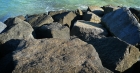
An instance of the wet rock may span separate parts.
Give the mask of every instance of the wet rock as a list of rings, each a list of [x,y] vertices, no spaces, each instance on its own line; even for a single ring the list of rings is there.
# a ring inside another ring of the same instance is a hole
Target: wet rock
[[[74,35],[79,37],[80,39],[85,40],[90,40],[90,37],[99,38],[105,36],[109,35],[108,34],[107,30],[100,24],[97,24],[92,22],[86,21],[81,21],[83,20],[79,21],[81,20],[77,21],[71,31],[71,36],[75,36]]]
[[[48,25],[44,25],[36,30],[36,34],[37,38],[40,38],[38,39],[43,38],[56,38],[65,39],[69,39],[70,37],[70,29],[66,26],[61,25],[60,23],[55,22],[53,23],[52,23]]]
[[[26,21],[30,23],[33,28],[36,28],[41,26],[45,24],[49,24],[53,22],[54,21],[52,17],[46,14],[38,14],[29,16],[28,17]]]
[[[118,7],[110,5],[107,5],[102,7],[104,11],[104,14],[106,14],[114,11],[120,8],[121,7]]]
[[[21,42],[21,43],[17,49],[17,51],[13,52],[13,55],[12,55],[15,67],[12,73],[42,73],[46,72],[49,73],[84,73],[112,73],[112,72],[103,67],[96,51],[93,46],[84,42],[79,39],[74,39],[69,41],[58,39],[42,39],[40,40],[28,40],[26,43],[25,41]],[[33,42],[35,43],[32,43]]]
[[[7,25],[1,22],[0,23],[0,34],[3,30],[4,32],[4,30],[7,26]]]
[[[109,69],[114,72],[116,72],[116,71],[121,73],[124,72],[133,66],[133,64],[135,64],[139,59],[140,54],[139,49],[131,45],[126,43],[126,42],[119,40],[121,39],[110,37],[106,38],[102,38],[98,39],[97,37],[95,40],[95,38],[87,42],[93,45],[98,53],[104,67],[108,68]]]
[[[88,11],[89,12],[86,12],[83,16],[83,20],[92,22],[96,23],[100,23],[101,21],[101,17],[98,16],[93,13]]]
[[[93,12],[95,14],[101,17],[104,15],[104,11],[101,7],[95,6],[88,6],[87,12],[88,11]]]
[[[140,30],[140,25],[138,21],[137,20],[130,11],[129,9],[124,7],[124,8],[119,9],[110,13],[106,14],[102,19],[103,24],[105,25],[112,34],[124,41],[126,41],[126,42],[131,44],[134,45],[138,43],[140,43],[140,37],[139,32],[140,34],[139,28]]]

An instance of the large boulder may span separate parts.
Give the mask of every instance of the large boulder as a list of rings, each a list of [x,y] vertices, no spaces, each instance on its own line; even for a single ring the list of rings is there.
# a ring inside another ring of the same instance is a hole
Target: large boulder
[[[0,35],[0,59],[3,55],[4,56],[10,52],[14,50],[19,43],[19,40],[23,39],[27,40],[33,38],[32,34],[33,30],[30,24],[18,18],[14,18],[10,20],[14,20],[9,22],[14,25],[11,25],[11,27],[9,26],[8,25],[9,29],[1,34]]]
[[[86,12],[83,16],[83,20],[92,22],[96,23],[100,23],[101,21],[101,17],[100,17],[93,13],[88,11],[89,12]]]
[[[71,31],[71,36],[76,36],[83,40],[90,40],[90,37],[100,38],[101,37],[109,35],[108,34],[107,30],[100,24],[97,24],[92,22],[80,20],[78,20],[75,24]]]
[[[124,72],[132,67],[134,63],[135,64],[138,60],[139,61],[140,54],[139,49],[117,38],[112,37],[108,37],[106,38],[102,38],[98,39],[97,37],[95,40],[95,38],[87,42],[93,45],[98,53],[104,67],[105,67],[115,72],[116,71],[121,73]],[[132,73],[134,72],[129,72]]]
[[[131,44],[134,45],[137,43],[140,43],[140,35],[139,35],[140,33],[139,28],[140,30],[140,25],[136,18],[135,18],[129,9],[124,7],[124,8],[119,9],[110,13],[106,14],[102,19],[103,24],[105,25],[112,34],[124,41],[126,41],[126,42]]]
[[[88,11],[93,12],[95,14],[101,17],[104,15],[104,11],[101,7],[95,6],[88,6],[87,12]]]
[[[66,26],[61,25],[60,23],[55,22],[53,23],[52,23],[48,25],[44,25],[39,28],[36,30],[36,34],[37,38],[40,38],[38,39],[43,38],[55,38],[66,39],[70,39],[70,29]]]
[[[59,39],[42,39],[40,40],[28,40],[26,43],[25,41],[21,42],[21,43],[17,49],[17,51],[13,52],[13,55],[12,55],[15,67],[12,73],[49,73],[110,73],[112,72],[103,67],[96,51],[93,46],[84,42],[79,39],[75,39],[68,41],[63,40]]]
[[[52,18],[55,18],[55,16],[60,15],[58,14],[67,13],[71,11],[63,10],[59,10],[61,11],[50,11],[49,10],[48,15],[52,16]]]
[[[46,14],[37,14],[28,16],[27,17],[26,21],[30,23],[33,28],[36,28],[41,26],[45,24],[49,24],[53,22],[54,21],[52,17]]]
[[[1,22],[0,23],[0,34],[7,26],[7,25]]]
[[[74,23],[77,19],[77,15],[73,12],[69,12],[67,13],[63,13],[56,16],[55,15],[54,21],[58,22],[69,27],[72,27]]]

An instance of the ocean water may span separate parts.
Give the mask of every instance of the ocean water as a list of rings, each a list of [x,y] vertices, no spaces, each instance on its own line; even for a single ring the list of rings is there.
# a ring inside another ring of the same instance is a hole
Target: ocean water
[[[80,9],[86,9],[88,5],[89,6],[91,5],[98,6],[109,5],[120,6],[135,7],[140,8],[140,0],[0,0],[0,21],[4,22],[7,18],[16,16],[20,15],[33,14],[42,13],[50,11],[61,10],[74,10],[79,8]]]

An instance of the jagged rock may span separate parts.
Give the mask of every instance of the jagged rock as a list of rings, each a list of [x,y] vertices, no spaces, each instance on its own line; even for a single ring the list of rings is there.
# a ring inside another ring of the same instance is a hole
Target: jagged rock
[[[70,37],[70,30],[67,26],[63,26],[59,23],[56,22],[52,23],[48,25],[44,25],[41,27],[37,29],[36,34],[37,38],[56,38],[65,39],[69,39]]]
[[[104,15],[104,11],[101,7],[95,6],[88,6],[87,12],[88,11],[93,12],[95,14],[102,17]]]
[[[83,14],[82,10],[78,9],[75,11],[76,14],[82,16]]]
[[[12,73],[49,73],[112,73],[112,72],[102,66],[101,62],[96,51],[93,46],[84,42],[79,39],[75,39],[68,41],[60,39],[43,39],[37,40],[33,39],[35,40],[28,40],[26,43],[25,41],[21,42],[17,49],[17,51],[13,52],[13,55],[12,55],[15,67]]]
[[[130,11],[129,9],[124,7],[124,8],[119,9],[113,12],[106,14],[102,19],[103,24],[105,25],[112,34],[124,41],[126,41],[126,42],[131,44],[134,45],[137,43],[140,43],[140,35],[139,35],[140,33],[139,28],[140,30],[140,25],[138,21],[137,20]]]
[[[104,14],[106,14],[114,11],[120,8],[121,7],[118,7],[110,5],[107,5],[102,7],[104,11]]]
[[[88,21],[90,21],[96,23],[100,23],[101,21],[101,17],[98,16],[93,13],[88,11],[89,12],[86,12],[83,16],[83,20]]]
[[[48,15],[44,14],[36,14],[38,15],[34,15],[28,16],[28,17],[26,21],[30,23],[33,28],[39,27],[45,24],[49,24],[53,22],[54,21],[52,17]]]
[[[0,23],[0,34],[7,26],[7,25],[1,22]]]
[[[72,27],[74,23],[77,19],[77,15],[73,12],[68,12],[70,13],[63,13],[56,16],[55,15],[54,21],[58,22],[69,27]]]
[[[80,39],[85,40],[89,40],[90,37],[93,37],[98,38],[102,36],[107,36],[108,34],[107,30],[100,24],[98,24],[91,22],[86,21],[78,20],[75,24],[71,31],[71,35],[73,36],[74,35],[79,37]]]
[[[129,69],[134,64],[139,60],[140,54],[139,49],[131,45],[126,43],[127,42],[124,42],[117,38],[110,37],[106,38],[102,38],[98,39],[97,37],[95,40],[95,38],[87,42],[93,45],[98,53],[104,67],[105,67],[115,72],[115,71],[119,71],[121,73]]]
[[[18,40],[23,39],[27,40],[34,37],[32,35],[33,30],[30,24],[18,18],[14,18],[10,20],[14,20],[9,22],[13,22],[10,24],[14,24],[9,28],[10,29],[6,31],[1,34],[0,35],[0,58],[4,56],[15,49],[15,48],[19,43],[20,42],[15,40]],[[13,41],[14,40],[16,41]]]

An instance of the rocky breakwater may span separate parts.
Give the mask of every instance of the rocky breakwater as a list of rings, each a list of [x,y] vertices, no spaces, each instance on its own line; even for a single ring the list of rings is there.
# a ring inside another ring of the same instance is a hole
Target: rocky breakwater
[[[78,9],[74,11],[50,11],[47,15],[46,13],[23,16],[19,16],[12,18],[7,19],[4,23],[0,22],[0,73],[139,73],[139,67],[140,54],[138,45],[140,42],[139,30],[140,26],[139,19],[140,11],[134,8],[119,7],[107,6],[100,7],[94,6],[89,6],[87,10],[82,10]]]

